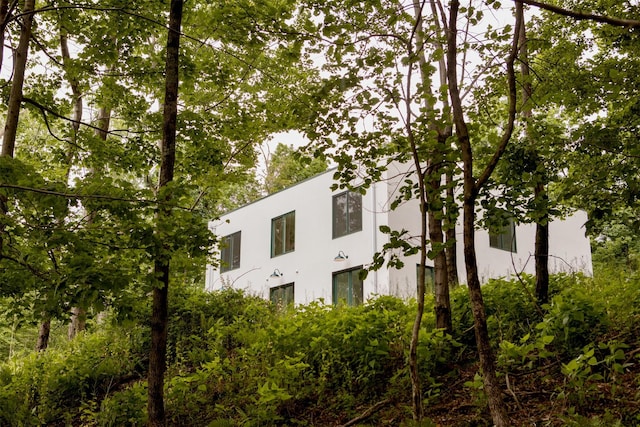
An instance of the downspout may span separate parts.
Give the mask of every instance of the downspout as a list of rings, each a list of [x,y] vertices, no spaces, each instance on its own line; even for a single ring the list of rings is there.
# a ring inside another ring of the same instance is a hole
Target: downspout
[[[372,250],[373,248],[372,254],[375,254],[377,250],[377,228],[378,230],[377,222],[377,217],[376,194],[376,183],[374,182],[371,187],[372,191],[372,205],[371,209],[372,217]],[[378,269],[374,270],[373,281],[374,292],[377,296],[378,292]]]

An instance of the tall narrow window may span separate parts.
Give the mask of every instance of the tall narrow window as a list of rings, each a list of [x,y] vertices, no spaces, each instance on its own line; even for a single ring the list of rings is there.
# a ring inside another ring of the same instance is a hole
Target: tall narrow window
[[[272,303],[276,305],[281,307],[290,304],[294,303],[294,283],[291,283],[276,287],[270,289],[270,299]]]
[[[489,226],[490,247],[513,252],[517,252],[516,245],[515,225],[513,218],[509,218],[503,226]]]
[[[295,247],[295,211],[293,211],[283,215],[272,219],[271,232],[271,257],[273,257],[294,251]]]
[[[357,268],[336,273],[333,274],[333,290],[332,294],[334,306],[341,303],[351,306],[360,305],[363,301],[363,282],[360,277],[361,267],[357,267]]]
[[[434,267],[430,266],[425,266],[425,294],[429,294],[430,292],[432,295],[435,291],[435,272]],[[416,263],[416,283],[419,284],[419,271],[420,265]]]
[[[240,266],[241,233],[240,231],[224,237],[221,239],[221,252],[220,271],[223,272],[239,268]]]
[[[346,191],[333,197],[333,238],[339,237],[362,230],[362,197],[360,193]]]

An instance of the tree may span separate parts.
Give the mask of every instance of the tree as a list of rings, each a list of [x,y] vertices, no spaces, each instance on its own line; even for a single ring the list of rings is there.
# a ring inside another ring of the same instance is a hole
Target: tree
[[[151,343],[148,378],[148,409],[150,426],[166,426],[166,419],[164,409],[164,374],[166,367],[167,326],[168,322],[168,294],[170,279],[170,267],[171,255],[168,237],[164,231],[171,216],[170,206],[172,198],[170,185],[174,177],[176,154],[176,137],[179,76],[179,52],[183,6],[183,0],[171,0],[166,49],[165,82],[165,98],[163,106],[163,119],[160,168],[158,186],[158,201],[159,205],[156,216],[155,238],[157,242],[154,257],[154,278],[158,283],[154,285],[151,322]]]
[[[640,167],[638,160],[638,82],[636,78],[640,63],[634,53],[638,47],[638,37],[631,28],[636,28],[640,10],[636,7],[620,1],[580,3],[580,9],[594,12],[573,12],[578,5],[574,2],[563,3],[567,9],[551,7],[536,20],[534,28],[538,42],[533,44],[536,76],[543,84],[539,88],[545,92],[537,96],[536,102],[555,112],[561,121],[567,123],[562,136],[567,142],[562,158],[564,169],[556,193],[571,206],[585,210],[588,214],[587,230],[594,235],[600,233],[608,222],[621,220],[634,229],[633,224],[638,216],[640,188],[637,178]],[[565,25],[567,20],[581,19],[576,25]],[[557,19],[558,12],[568,18]],[[615,18],[624,15],[627,19]]]
[[[152,1],[139,2],[134,7],[120,0],[111,0],[98,6],[66,2],[35,10],[41,22],[32,35],[42,53],[33,57],[23,99],[30,115],[23,112],[18,140],[29,139],[31,144],[19,144],[18,161],[3,166],[1,187],[17,202],[3,234],[10,237],[12,257],[0,259],[1,293],[15,297],[16,304],[32,307],[47,317],[67,319],[74,306],[97,312],[110,305],[118,315],[125,316],[151,288],[140,277],[152,264],[154,246],[152,220],[156,204],[160,116],[153,106],[161,97],[160,59],[163,52],[156,43],[165,25],[154,17],[163,16],[162,5]],[[247,181],[256,159],[255,144],[270,134],[292,126],[294,118],[285,112],[299,90],[309,76],[306,70],[297,66],[298,48],[284,22],[291,18],[290,3],[237,8],[233,5],[208,5],[186,16],[190,35],[183,44],[182,111],[177,125],[185,144],[178,146],[176,203],[182,207],[172,216],[172,228],[181,230],[170,237],[176,247],[185,248],[180,278],[201,276],[213,240],[206,226],[207,220],[219,214],[226,191]],[[19,273],[21,290],[11,285]],[[281,42],[265,48],[274,37],[281,37]],[[84,119],[79,116],[80,97],[84,105]],[[67,41],[75,46],[71,52],[64,48]],[[86,114],[89,109],[98,115]]]
[[[307,133],[314,142],[313,149],[331,157],[338,167],[339,186],[362,192],[379,180],[390,163],[397,162],[407,166],[395,179],[399,180],[398,192],[391,197],[390,204],[392,210],[411,199],[417,199],[421,217],[421,228],[412,232],[381,227],[382,231],[389,234],[389,241],[375,257],[371,268],[405,266],[399,254],[410,255],[419,254],[417,299],[418,303],[410,347],[409,367],[412,383],[412,403],[414,419],[422,419],[422,393],[418,371],[417,352],[418,340],[424,308],[426,258],[434,260],[437,327],[451,331],[451,312],[449,298],[449,276],[453,258],[447,259],[446,250],[454,248],[454,241],[444,239],[453,236],[457,213],[453,192],[456,182],[452,179],[457,169],[455,150],[450,145],[451,128],[449,101],[443,83],[447,68],[441,53],[447,27],[442,25],[439,2],[413,2],[385,1],[362,3],[326,2],[314,12],[325,19],[315,31],[322,34],[322,42],[315,39],[313,48],[324,54],[327,61],[325,72],[331,76],[323,80],[309,101],[318,104]]]
[[[269,159],[267,164],[264,185],[267,194],[274,193],[313,176],[323,172],[327,169],[327,160],[318,157],[310,158],[295,150],[292,145],[288,146],[282,143],[278,143],[273,154]]]

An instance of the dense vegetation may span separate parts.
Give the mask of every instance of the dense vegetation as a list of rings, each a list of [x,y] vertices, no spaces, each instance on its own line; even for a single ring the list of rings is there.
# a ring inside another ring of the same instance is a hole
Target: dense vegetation
[[[0,112],[4,118],[0,169],[0,423],[8,425],[239,425],[368,423],[489,423],[502,427],[520,423],[588,423],[637,423],[636,321],[640,197],[639,6],[623,0],[476,1],[404,0],[339,1],[273,0],[194,1],[0,0]],[[220,247],[206,222],[226,211],[326,168],[328,159],[337,165],[335,185],[361,191],[380,179],[390,160],[414,165],[388,203],[391,209],[412,198],[419,200],[422,229],[419,238],[382,226],[389,238],[370,268],[399,265],[397,253],[420,254],[416,302],[383,297],[353,309],[316,304],[282,310],[240,292],[201,293],[205,264],[215,264]],[[474,230],[503,220],[536,224],[535,277],[487,284],[484,304],[475,257]],[[574,209],[587,210],[599,268],[595,277],[548,277],[549,221]],[[260,143],[294,129],[309,140],[303,153],[283,144],[267,162],[264,183],[255,178]],[[457,287],[455,245],[464,245],[467,293]],[[426,259],[433,261],[435,298],[424,298]],[[458,220],[465,225],[462,239],[452,227]]]
[[[416,302],[381,296],[358,307],[335,307],[319,302],[297,307],[279,308],[264,300],[233,289],[210,294],[193,287],[175,288],[172,297],[166,388],[167,417],[170,425],[250,426],[267,425],[414,425],[411,420],[410,385],[406,360]],[[558,275],[551,277],[550,304],[539,308],[533,303],[534,277],[492,281],[483,288],[491,337],[496,346],[499,377],[503,383],[510,414],[518,425],[633,426],[640,422],[639,398],[640,369],[640,278],[635,267],[622,274],[602,273],[593,278],[577,275]],[[0,425],[93,425],[106,426],[143,425],[146,421],[147,317],[143,312],[139,318],[118,324],[114,316],[104,318],[74,340],[54,339],[44,354],[29,350],[37,330],[31,326],[5,327],[2,332],[0,375]],[[434,314],[427,313],[420,335],[420,371],[424,381],[425,425],[491,426],[477,366],[468,293],[462,286],[452,292],[454,331],[451,336],[434,329]],[[595,259],[606,258],[615,245],[602,243]],[[61,327],[52,336],[63,336],[67,329]]]

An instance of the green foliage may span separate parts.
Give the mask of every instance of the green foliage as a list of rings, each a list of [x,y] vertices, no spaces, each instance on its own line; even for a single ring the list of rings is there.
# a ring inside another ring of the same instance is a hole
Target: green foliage
[[[512,280],[498,279],[490,279],[483,288],[483,298],[485,302],[487,317],[487,325],[495,343],[504,340],[515,341],[528,334],[536,323],[541,320],[542,312],[537,306],[533,296],[535,287],[535,277],[528,275],[521,275],[520,277]]]
[[[544,318],[536,327],[542,335],[555,336],[554,344],[561,354],[572,355],[600,335],[607,331],[609,322],[604,305],[590,295],[586,294],[584,290],[573,288],[564,290],[552,298]]]
[[[294,150],[293,146],[288,146],[279,142],[274,152],[268,162],[264,185],[267,194],[271,194],[325,171],[328,166],[326,159],[318,157],[311,158],[303,152]]]
[[[58,423],[64,420],[68,421],[80,415],[80,403],[104,398],[125,378],[137,378],[144,369],[144,351],[142,347],[145,343],[138,328],[128,331],[106,328],[101,331],[91,334],[84,334],[60,348],[52,349],[43,354],[35,353],[3,363],[0,367],[0,425],[37,425]]]
[[[93,402],[98,409],[92,408],[83,408],[80,418],[82,422],[88,425],[94,425],[102,427],[135,426],[142,426],[146,424],[147,420],[147,415],[146,411],[147,403],[147,393],[146,384],[140,382],[136,382],[122,390],[119,390],[105,397],[98,405],[96,401]]]
[[[219,311],[216,323],[207,333],[206,348],[182,356],[185,361],[192,357],[200,363],[180,362],[181,370],[169,380],[167,391],[168,410],[173,424],[202,424],[214,420],[231,420],[248,425],[271,425],[281,423],[300,423],[329,409],[346,416],[355,415],[357,407],[373,400],[389,397],[397,401],[409,391],[410,385],[405,363],[414,307],[392,297],[380,297],[360,307],[336,307],[315,303],[281,312],[264,311],[264,302],[233,291],[225,291],[208,301],[226,299],[226,305],[215,304]],[[437,398],[439,390],[434,378],[438,369],[450,360],[456,343],[440,331],[430,332],[423,330],[420,335],[421,372],[425,382],[425,400]],[[188,314],[182,326],[195,332]],[[433,326],[433,318],[425,322]]]
[[[165,394],[167,416],[171,425],[325,425],[345,422],[376,402],[391,399],[389,410],[395,420],[407,415],[411,387],[406,362],[416,303],[383,295],[357,307],[333,307],[319,302],[279,311],[268,302],[233,289],[210,293],[191,287],[175,288],[172,292],[169,357]],[[524,377],[544,372],[542,380],[560,408],[566,408],[567,423],[614,421],[634,419],[633,410],[592,418],[584,412],[596,401],[612,402],[628,393],[629,370],[634,368],[637,331],[631,326],[621,329],[614,340],[602,336],[628,319],[640,288],[611,280],[601,281],[581,276],[558,275],[551,278],[553,299],[542,318],[531,304],[520,281],[495,280],[486,286],[487,309],[498,352],[498,369],[512,378],[517,397]],[[143,425],[146,421],[145,351],[148,345],[140,328],[104,326],[104,330],[86,333],[70,343],[56,343],[45,354],[28,354],[0,364],[0,425],[35,425],[59,423],[106,426]],[[434,314],[427,312],[419,337],[418,356],[425,406],[439,405],[451,381],[458,381],[458,360],[470,352],[441,331],[434,331]],[[454,335],[469,345],[473,344],[467,291],[462,287],[451,292],[454,303]],[[486,407],[483,379],[479,373],[467,381],[480,419]],[[370,420],[371,426],[386,419],[384,410]],[[529,288],[531,279],[524,276],[524,284]]]

